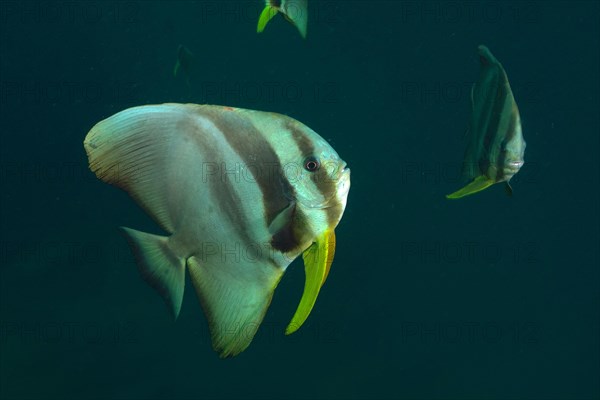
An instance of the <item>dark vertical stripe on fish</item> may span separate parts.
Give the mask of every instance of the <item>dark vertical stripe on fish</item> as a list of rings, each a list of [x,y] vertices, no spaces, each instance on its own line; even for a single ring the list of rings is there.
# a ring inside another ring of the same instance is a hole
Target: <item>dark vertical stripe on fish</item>
[[[247,249],[252,248],[256,245],[252,238],[249,222],[244,214],[242,201],[232,184],[230,174],[226,175],[227,179],[222,179],[222,174],[217,178],[211,179],[208,181],[210,193],[214,198],[214,202],[221,212],[227,219],[228,225],[234,227],[236,231],[245,244]],[[205,132],[199,131],[197,134],[191,135],[197,142],[197,146],[206,150],[205,154],[207,163],[214,165],[221,165],[222,160],[226,158],[226,153],[212,140],[210,135]],[[193,129],[199,130],[198,126],[194,120],[188,121],[186,119],[185,124],[189,123]],[[187,126],[180,129],[185,130],[189,129]]]
[[[217,127],[231,147],[244,162],[250,171],[262,194],[265,211],[265,223],[268,228],[277,215],[288,207],[295,200],[295,193],[294,189],[285,175],[279,157],[268,141],[263,137],[261,132],[244,116],[235,111],[219,112],[208,110],[211,122]],[[276,234],[277,238],[271,243],[274,248],[282,252],[286,252],[299,246],[299,241],[291,222]]]
[[[498,169],[498,157],[499,147],[502,140],[501,134],[498,130],[500,126],[500,122],[505,110],[507,99],[507,92],[504,85],[505,81],[502,77],[501,71],[494,71],[501,75],[497,75],[493,86],[487,85],[488,91],[493,87],[494,91],[490,113],[488,116],[488,122],[483,142],[483,157],[480,158],[480,167],[482,172],[491,179],[496,178],[493,176],[488,176],[490,165]],[[491,68],[499,68],[497,65]]]

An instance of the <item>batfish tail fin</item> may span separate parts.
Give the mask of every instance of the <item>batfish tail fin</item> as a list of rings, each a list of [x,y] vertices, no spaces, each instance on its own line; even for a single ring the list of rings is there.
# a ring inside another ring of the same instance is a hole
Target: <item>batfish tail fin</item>
[[[124,234],[134,254],[141,276],[155,289],[160,293],[175,318],[179,315],[183,298],[185,279],[185,259],[174,254],[170,247],[167,237],[150,234],[124,227],[119,228]]]
[[[494,180],[490,179],[485,176],[481,175],[476,178],[470,183],[464,187],[457,191],[453,193],[445,196],[449,199],[456,199],[479,192],[496,183]]]
[[[197,257],[193,256],[187,260],[191,278],[208,320],[213,348],[223,358],[237,355],[246,349],[253,339],[265,315],[272,298],[274,290],[282,276],[283,271],[272,265],[260,265],[259,271],[265,272],[252,277],[248,276],[239,277],[235,274],[242,270],[238,268],[234,271],[227,267],[219,268],[209,268],[203,265]]]

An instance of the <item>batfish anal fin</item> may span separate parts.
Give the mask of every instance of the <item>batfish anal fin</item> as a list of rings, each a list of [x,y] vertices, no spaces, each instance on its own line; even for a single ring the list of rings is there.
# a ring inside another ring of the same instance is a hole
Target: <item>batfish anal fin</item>
[[[304,291],[301,300],[295,313],[285,332],[286,335],[293,333],[299,329],[308,317],[317,299],[320,290],[328,275],[333,259],[335,251],[335,234],[333,230],[328,230],[302,254],[305,266],[305,282]]]
[[[158,291],[163,298],[175,318],[179,315],[183,297],[185,281],[185,259],[174,254],[170,248],[167,237],[150,234],[121,226],[121,230],[126,238],[135,257],[137,265],[141,275],[148,283],[152,287]]]
[[[456,199],[479,192],[496,183],[495,181],[486,177],[487,176],[480,175],[467,185],[459,190],[453,193],[445,196],[450,199]]]
[[[250,264],[236,263],[229,265],[210,266],[206,265],[196,255],[188,258],[187,263],[191,278],[209,323],[213,348],[223,358],[237,355],[246,349],[253,339],[265,315],[272,298],[274,291],[284,271],[270,264],[262,264],[257,261]]]
[[[278,12],[278,11],[275,7],[268,5],[262,10],[261,15],[260,15],[257,27],[257,33],[259,33],[263,32],[267,24]]]

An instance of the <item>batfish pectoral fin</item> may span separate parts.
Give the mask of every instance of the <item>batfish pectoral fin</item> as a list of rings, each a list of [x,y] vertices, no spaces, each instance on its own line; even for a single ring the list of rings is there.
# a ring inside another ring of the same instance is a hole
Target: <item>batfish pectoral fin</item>
[[[470,183],[464,187],[457,191],[453,193],[445,196],[449,199],[456,199],[479,192],[496,183],[494,180],[490,179],[485,176],[481,175],[476,178]]]
[[[257,33],[259,33],[263,32],[267,24],[278,12],[278,11],[275,7],[268,5],[262,10],[261,15],[260,15],[257,27]]]
[[[290,202],[290,204],[278,214],[275,217],[268,227],[269,232],[271,235],[275,235],[288,227],[290,223],[293,219],[296,208],[296,202]]]
[[[305,266],[305,285],[302,297],[298,307],[291,321],[286,329],[285,334],[288,335],[299,329],[308,317],[315,303],[321,287],[327,278],[333,259],[335,251],[335,234],[333,230],[328,230],[302,254]]]
[[[150,234],[124,227],[120,228],[127,240],[136,259],[136,262],[141,275],[148,284],[158,291],[169,307],[174,317],[177,318],[180,311],[183,297],[185,280],[185,259],[177,256],[170,248],[167,237]]]
[[[263,264],[257,261],[253,262],[237,262],[215,266],[209,266],[199,257],[193,256],[187,259],[188,270],[203,308],[208,320],[213,349],[223,358],[237,355],[246,349],[253,339],[265,315],[272,298],[274,291],[284,271],[271,264]]]

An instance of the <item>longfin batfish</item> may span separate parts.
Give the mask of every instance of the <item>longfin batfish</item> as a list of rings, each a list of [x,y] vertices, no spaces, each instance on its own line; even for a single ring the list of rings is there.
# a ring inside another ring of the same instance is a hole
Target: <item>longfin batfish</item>
[[[269,21],[279,12],[291,23],[298,29],[302,37],[306,39],[307,29],[307,21],[308,15],[307,4],[307,0],[266,0],[266,5],[261,14],[258,21],[257,30],[258,33],[262,32]]]
[[[180,313],[187,269],[209,322],[213,347],[222,357],[238,355],[250,344],[269,306],[274,290],[290,263],[303,254],[306,276],[304,294],[285,334],[293,333],[307,318],[330,269],[335,248],[335,229],[345,209],[350,183],[350,171],[332,147],[310,128],[286,115],[218,106],[187,104],[163,104],[129,108],[96,124],[83,140],[90,168],[100,180],[125,190],[156,222],[166,234],[158,235],[122,228],[136,259],[141,276],[161,294],[174,316]]]
[[[507,188],[507,193],[512,194],[512,189],[509,184],[510,179],[518,172],[524,163],[524,155],[526,144],[523,138],[519,112],[504,68],[492,54],[487,47],[480,45],[478,51],[480,62],[480,73],[479,78],[472,88],[471,95],[472,110],[468,133],[468,143],[463,163],[463,177],[471,182],[464,187],[446,197],[450,199],[457,199],[481,191],[496,183],[506,182]]]

